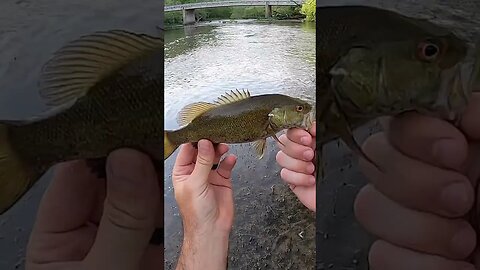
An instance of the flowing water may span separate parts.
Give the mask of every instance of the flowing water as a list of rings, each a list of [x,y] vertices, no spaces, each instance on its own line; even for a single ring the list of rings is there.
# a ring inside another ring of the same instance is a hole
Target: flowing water
[[[283,22],[267,23],[248,21],[218,22],[207,25],[181,28],[167,31],[165,37],[166,41],[165,80],[165,129],[177,129],[176,115],[183,106],[198,101],[212,101],[227,91],[244,88],[249,90],[252,95],[271,93],[287,94],[314,102],[315,92],[315,25],[297,22]],[[280,169],[275,160],[275,156],[279,149],[275,144],[273,139],[269,139],[266,156],[260,161],[254,155],[251,144],[231,145],[231,152],[237,155],[238,160],[232,176],[236,214],[234,227],[230,239],[229,269],[313,269],[315,261],[315,221],[314,214],[301,205],[279,177]],[[165,163],[165,235],[166,239],[165,254],[168,269],[174,268],[182,238],[181,220],[173,196],[171,181],[171,169],[176,155],[174,154]]]

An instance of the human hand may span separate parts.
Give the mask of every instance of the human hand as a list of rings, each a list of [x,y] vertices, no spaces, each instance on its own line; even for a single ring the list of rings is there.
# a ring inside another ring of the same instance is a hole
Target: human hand
[[[461,131],[444,121],[410,112],[389,122],[384,133],[375,134],[366,141],[363,148],[367,155],[385,171],[380,173],[376,167],[362,159],[359,164],[371,183],[360,191],[355,202],[355,213],[359,222],[371,233],[381,238],[372,245],[369,256],[371,269],[383,269],[387,270],[408,269],[436,270],[451,269],[480,269],[478,249],[475,248],[477,244],[477,234],[465,217],[471,208],[478,193],[473,190],[480,177],[480,121],[480,95],[475,94],[463,117],[460,127]],[[469,257],[475,249],[473,260],[477,268],[470,263]],[[479,217],[476,213],[473,220],[478,223]]]
[[[314,174],[315,170],[314,160],[315,154],[315,149],[316,123],[314,122],[309,132],[296,128],[287,130],[287,134],[283,134],[278,138],[284,145],[277,143],[281,150],[277,153],[276,158],[278,164],[282,167],[281,174],[281,178],[287,183],[298,198],[306,207],[313,211],[316,211],[316,199],[315,178]]]
[[[184,239],[181,253],[178,264],[176,269],[225,269],[227,264],[228,240],[231,229],[233,225],[234,213],[233,195],[231,179],[231,174],[236,162],[236,156],[228,155],[219,163],[220,159],[228,150],[228,146],[220,143],[215,149],[210,141],[201,139],[198,143],[198,151],[190,144],[182,145],[174,166],[172,179],[176,200],[182,217],[184,230]],[[212,170],[213,164],[219,164],[217,170]]]
[[[111,153],[107,160],[107,180],[97,178],[86,165],[85,161],[73,161],[60,164],[55,168],[55,175],[40,204],[36,221],[27,248],[26,269],[57,270],[79,270],[102,269],[108,270],[159,269],[163,268],[163,246],[148,245],[155,227],[163,227],[163,202],[158,179],[151,161],[146,155],[130,149],[121,149]]]

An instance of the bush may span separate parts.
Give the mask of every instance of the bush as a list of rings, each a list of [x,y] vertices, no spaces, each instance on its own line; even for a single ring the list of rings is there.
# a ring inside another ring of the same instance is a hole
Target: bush
[[[316,19],[316,0],[305,0],[307,1],[303,4],[302,5],[301,13],[305,15],[307,21],[315,21]]]

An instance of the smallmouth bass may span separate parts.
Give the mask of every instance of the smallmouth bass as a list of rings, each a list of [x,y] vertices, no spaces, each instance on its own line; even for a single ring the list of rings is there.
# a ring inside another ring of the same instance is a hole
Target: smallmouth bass
[[[396,115],[408,111],[415,111],[455,122],[458,121],[468,102],[474,85],[478,79],[480,57],[478,44],[474,46],[447,29],[426,20],[413,18],[388,10],[365,6],[326,6],[317,8],[317,95],[318,109],[317,116],[317,141],[318,156],[321,157],[322,145],[334,139],[340,138],[358,155],[368,160],[353,136],[352,130],[380,116]],[[324,176],[320,158],[317,165],[321,176]]]
[[[249,90],[235,90],[220,96],[214,103],[202,102],[193,103],[184,107],[178,114],[178,124],[184,127],[174,131],[165,131],[164,138],[165,160],[182,144],[189,142],[197,142],[202,139],[207,139],[215,143],[241,143],[254,142],[254,147],[259,158],[263,158],[266,148],[266,138],[271,137],[278,141],[276,135],[280,130],[296,127],[307,129],[311,126],[314,119],[312,107],[309,103],[300,99],[280,94],[270,94],[251,96]]]
[[[70,42],[58,50],[43,68],[40,83],[40,93],[51,110],[26,121],[0,121],[0,214],[9,209],[38,179],[49,168],[59,162],[77,159],[94,160],[104,158],[113,150],[124,147],[135,148],[151,156],[154,161],[160,162],[163,152],[160,140],[163,131],[163,127],[164,67],[164,44],[163,37],[156,37],[119,30],[95,32]]]
[[[331,182],[325,179],[322,161],[323,145],[339,137],[358,156],[368,159],[353,136],[353,130],[380,116],[394,116],[410,110],[458,123],[462,114],[469,101],[474,85],[477,83],[480,57],[478,44],[473,45],[447,29],[426,20],[408,17],[392,11],[373,7],[361,6],[344,6],[330,7],[316,8],[317,28],[317,135],[316,141],[317,151],[316,177],[317,189],[317,240],[317,262],[326,265],[345,265],[345,257],[340,254],[351,254],[348,244],[352,234],[323,239],[320,233],[335,233],[337,225],[342,218],[349,221],[349,217],[335,215],[338,190],[333,191],[329,189]],[[343,241],[345,245],[339,244],[338,241]]]

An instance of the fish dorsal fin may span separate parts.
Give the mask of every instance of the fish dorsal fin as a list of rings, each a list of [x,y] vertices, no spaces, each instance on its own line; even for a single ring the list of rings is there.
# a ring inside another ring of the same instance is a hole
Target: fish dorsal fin
[[[235,90],[231,90],[231,92],[230,93],[226,92],[225,94],[220,96],[215,103],[219,105],[223,105],[236,102],[242,100],[246,99],[250,97],[250,94],[248,90],[242,89],[242,91],[241,91],[237,89]]]
[[[182,109],[181,110],[178,115],[177,121],[180,126],[184,126],[188,124],[194,120],[197,117],[203,113],[217,106],[216,104],[205,102],[195,102],[197,103],[193,103],[186,106]]]
[[[95,85],[130,62],[147,54],[155,50],[163,48],[163,38],[154,37],[143,34],[138,34],[120,30],[112,30],[110,31],[101,31],[88,35],[83,36],[76,40],[72,41],[54,53],[53,58],[43,67],[42,74],[40,81],[40,96],[46,100],[48,106],[56,106],[74,101],[83,96]]]

